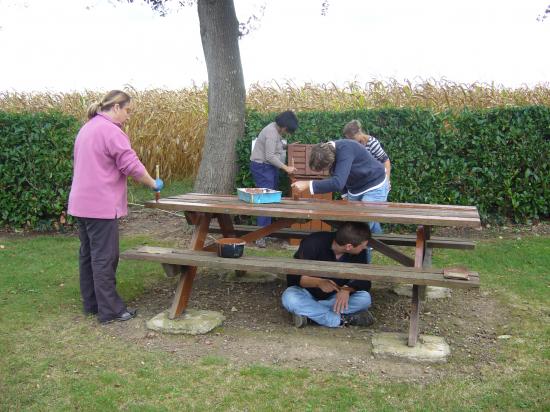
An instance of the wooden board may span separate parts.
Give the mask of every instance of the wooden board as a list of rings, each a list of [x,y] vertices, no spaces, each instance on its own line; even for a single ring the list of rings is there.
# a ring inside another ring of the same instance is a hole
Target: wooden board
[[[427,247],[430,248],[469,250],[475,249],[475,242],[470,240],[445,237],[433,237],[427,240]],[[372,238],[380,241],[388,245],[399,246],[416,246],[416,235],[408,234],[372,234]],[[299,229],[294,229],[294,225],[288,229],[282,229],[279,231],[271,234],[268,236],[284,239],[295,238],[302,239],[313,232],[309,228]],[[258,230],[260,227],[253,225],[234,225],[235,234],[238,236]],[[221,233],[218,223],[211,223],[210,230],[211,233]],[[326,223],[322,230],[331,231],[332,227]]]
[[[148,253],[147,249],[136,248],[122,253],[120,258],[152,261],[177,265],[221,268],[228,270],[241,270],[264,271],[279,274],[293,274],[323,277],[366,280],[397,283],[438,286],[454,288],[474,288],[479,287],[479,277],[477,273],[470,271],[470,280],[466,281],[462,280],[447,279],[443,278],[443,270],[431,268],[425,269],[397,266],[383,266],[336,262],[331,262],[282,258],[251,256],[245,256],[235,259],[218,257],[215,253],[189,250],[180,250],[167,248],[164,254]]]
[[[247,204],[238,200],[236,196],[230,195],[215,195],[191,193],[188,194],[160,199],[159,202],[152,201],[146,202],[146,207],[177,211],[187,211],[228,214],[233,215],[267,216],[294,219],[306,219],[371,222],[433,225],[446,226],[479,227],[480,222],[479,214],[476,207],[470,206],[459,206],[378,202],[356,202],[313,199],[304,199],[296,200],[284,198],[281,203],[273,204]]]
[[[303,179],[306,179],[310,177],[325,177],[329,176],[329,170],[321,171],[314,171],[309,168],[309,160],[311,149],[315,144],[301,144],[295,143],[287,145],[287,157],[289,164],[293,165],[297,170],[294,176],[298,176]]]

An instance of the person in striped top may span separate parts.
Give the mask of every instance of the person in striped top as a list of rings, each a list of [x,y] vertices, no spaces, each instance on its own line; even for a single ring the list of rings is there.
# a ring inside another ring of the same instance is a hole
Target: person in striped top
[[[345,125],[342,132],[345,138],[355,140],[364,145],[369,152],[373,155],[373,157],[383,164],[386,171],[386,175],[388,182],[388,193],[391,188],[390,178],[391,168],[391,161],[378,140],[373,136],[368,135],[363,131],[359,120],[352,120]]]
[[[348,196],[348,200],[376,201],[386,201],[391,187],[390,177],[391,169],[391,163],[389,158],[377,139],[364,132],[359,120],[352,120],[345,125],[342,132],[345,138],[348,139],[354,140],[363,145],[370,154],[379,162],[383,164],[386,176],[385,195],[381,197],[374,197],[364,196],[359,200]],[[383,231],[379,222],[368,222],[372,233],[382,233]],[[371,257],[371,250],[369,247],[367,253],[369,264]]]

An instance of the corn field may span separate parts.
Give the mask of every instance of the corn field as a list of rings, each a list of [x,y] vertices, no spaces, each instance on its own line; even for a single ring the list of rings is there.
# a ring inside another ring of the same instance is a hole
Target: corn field
[[[363,85],[352,83],[340,88],[333,84],[307,84],[299,87],[290,82],[280,84],[274,81],[266,85],[252,84],[247,93],[247,108],[263,112],[277,112],[290,109],[297,111],[339,111],[370,108],[399,107],[427,108],[436,111],[470,108],[484,108],[504,106],[550,105],[550,85],[544,84],[531,88],[525,87],[513,89],[503,88],[493,84],[462,84],[443,80],[439,81],[431,80],[416,84],[392,80],[387,82],[373,81]],[[207,124],[207,86],[196,86],[191,88],[179,90],[162,90],[156,89],[139,91],[127,86],[125,90],[133,96],[134,105],[131,118],[125,128],[132,141],[132,145],[150,172],[154,172],[154,165],[159,163],[162,177],[168,180],[192,176],[197,172]],[[101,98],[103,92],[88,91],[68,93],[34,93],[0,92],[0,111],[33,111],[56,110],[73,116],[85,122],[87,105]]]

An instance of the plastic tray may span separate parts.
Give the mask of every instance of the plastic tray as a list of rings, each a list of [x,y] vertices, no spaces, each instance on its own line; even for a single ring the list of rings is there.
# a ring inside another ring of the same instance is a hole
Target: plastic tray
[[[280,191],[264,188],[238,188],[238,198],[243,201],[249,203],[257,204],[268,203],[281,203],[282,192]]]

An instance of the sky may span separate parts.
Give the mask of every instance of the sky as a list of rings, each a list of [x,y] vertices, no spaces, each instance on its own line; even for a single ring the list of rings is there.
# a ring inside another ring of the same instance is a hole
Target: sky
[[[333,84],[342,87],[351,82],[362,84],[375,80],[420,83],[425,80],[445,80],[467,84],[478,82],[513,88],[525,86],[529,87],[550,82],[550,18],[540,23],[536,18],[550,5],[550,0],[463,0],[459,1],[423,0],[330,0],[327,14],[322,16],[322,0],[234,0],[238,19],[245,22],[251,14],[265,13],[254,30],[239,41],[246,86],[256,83]],[[158,88],[177,89],[202,84],[208,80],[201,44],[196,5],[174,9],[164,18],[145,5],[120,3],[113,0],[0,0],[0,91],[57,91],[107,90],[130,85],[138,89]]]

